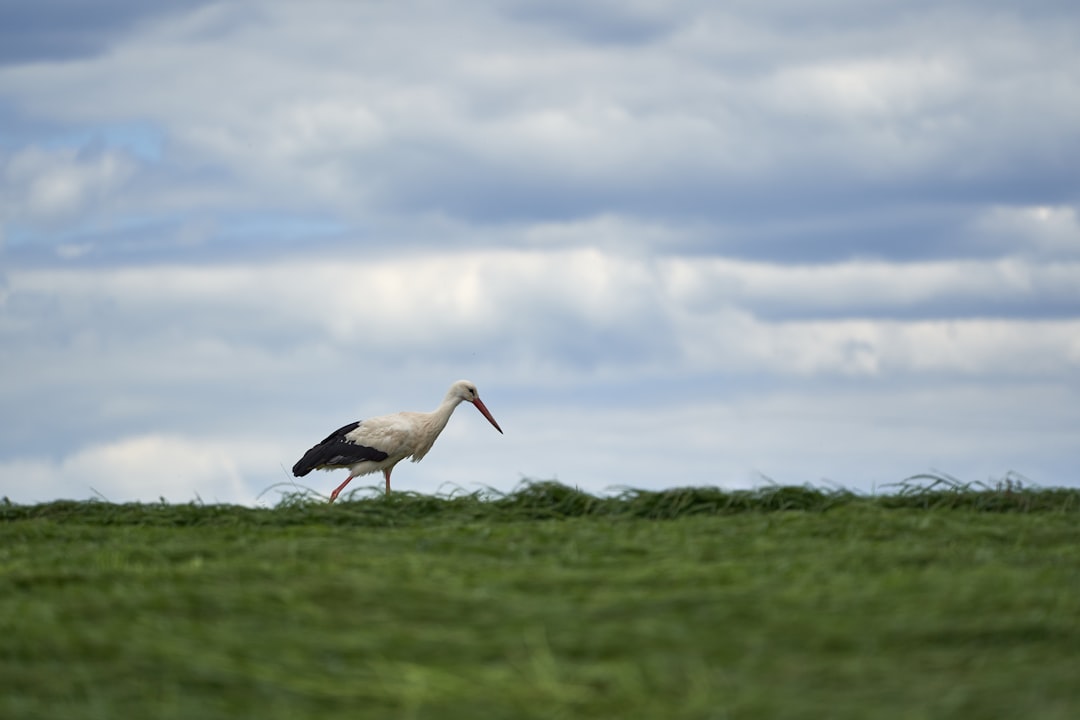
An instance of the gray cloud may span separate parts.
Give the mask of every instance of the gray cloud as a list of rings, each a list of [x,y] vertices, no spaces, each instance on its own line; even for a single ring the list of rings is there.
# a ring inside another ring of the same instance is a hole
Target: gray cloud
[[[5,3],[0,6],[0,65],[45,61],[70,61],[97,55],[145,22],[205,6],[211,0],[165,0],[161,2],[145,3],[129,0],[105,0],[89,3],[72,0],[41,0],[33,3]]]
[[[71,69],[25,69],[21,93],[48,92],[29,101],[50,118],[62,113],[93,122],[111,122],[110,112],[152,118],[166,129],[168,173],[179,181],[198,166],[241,181],[270,204],[350,216],[442,213],[476,224],[562,220],[611,213],[670,221],[689,216],[737,227],[739,237],[720,244],[720,251],[823,260],[860,254],[894,257],[935,257],[955,239],[951,231],[981,205],[1072,203],[1078,189],[1068,159],[1078,153],[1076,106],[1062,101],[1079,62],[1074,43],[1053,16],[984,16],[979,7],[921,14],[884,5],[885,17],[856,12],[853,22],[788,31],[783,22],[799,10],[777,6],[735,15],[687,5],[681,17],[643,7],[598,14],[545,5],[543,26],[589,27],[609,22],[615,35],[627,16],[664,30],[630,43],[590,43],[595,31],[536,35],[536,5],[521,5],[501,17],[476,4],[457,16],[436,16],[427,24],[406,23],[406,9],[378,13],[319,3],[304,9],[268,5],[261,24],[230,24],[226,42],[202,43],[209,20],[165,23],[119,47],[115,57]],[[820,236],[762,237],[760,228],[778,220],[836,228]],[[768,64],[741,65],[741,54],[770,57]],[[750,26],[753,45],[726,28]],[[327,22],[336,17],[351,33],[336,32]],[[101,102],[78,101],[89,86]]]

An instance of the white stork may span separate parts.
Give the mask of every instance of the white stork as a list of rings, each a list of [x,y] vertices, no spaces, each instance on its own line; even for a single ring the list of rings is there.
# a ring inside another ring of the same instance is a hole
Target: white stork
[[[461,380],[454,383],[437,409],[429,413],[407,411],[350,423],[335,431],[305,453],[292,469],[295,477],[303,477],[314,469],[329,470],[348,468],[351,474],[330,495],[331,504],[353,478],[382,470],[386,482],[386,493],[390,493],[390,478],[392,470],[397,463],[409,456],[414,463],[420,461],[429,451],[456,408],[463,401],[471,402],[499,432],[503,432],[479,397],[476,386],[472,382]]]

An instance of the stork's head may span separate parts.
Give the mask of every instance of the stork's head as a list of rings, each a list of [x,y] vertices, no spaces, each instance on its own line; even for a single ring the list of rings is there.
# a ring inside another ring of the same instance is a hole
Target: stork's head
[[[500,427],[479,397],[478,391],[474,383],[467,380],[459,380],[452,385],[448,393],[448,398],[454,398],[472,403],[499,432],[503,433]]]

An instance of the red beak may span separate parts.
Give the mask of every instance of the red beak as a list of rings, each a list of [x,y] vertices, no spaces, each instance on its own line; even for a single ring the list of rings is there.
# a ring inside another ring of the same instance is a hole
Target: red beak
[[[503,432],[482,401],[478,397],[473,401],[473,403],[489,422],[502,434]]]

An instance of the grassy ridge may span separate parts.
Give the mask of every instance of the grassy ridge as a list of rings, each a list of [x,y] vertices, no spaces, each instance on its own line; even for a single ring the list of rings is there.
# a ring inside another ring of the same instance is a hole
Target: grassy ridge
[[[687,487],[656,491],[629,489],[601,497],[552,481],[527,481],[506,495],[493,490],[432,495],[398,491],[386,497],[378,487],[355,491],[332,506],[314,492],[286,492],[274,509],[197,503],[173,504],[162,502],[157,504],[62,501],[26,506],[0,500],[0,521],[37,518],[107,524],[196,525],[241,523],[260,525],[310,524],[313,512],[318,512],[320,523],[386,526],[417,521],[446,520],[485,520],[508,521],[586,517],[673,519],[702,515],[727,515],[748,512],[806,511],[817,512],[848,506],[894,509],[965,509],[986,512],[1080,512],[1080,488],[1035,488],[1008,479],[993,486],[977,483],[962,483],[947,476],[916,476],[896,486],[897,492],[868,496],[841,489],[769,485],[750,490],[728,490],[712,487]]]
[[[1080,656],[1080,491],[963,486],[934,480],[870,498],[843,491],[772,487],[734,493],[705,488],[596,497],[553,483],[529,483],[510,494],[374,495],[331,506],[290,494],[275,508],[160,504],[56,503],[28,506],[0,503],[0,717],[23,718],[271,718],[803,718],[1071,718],[1080,716],[1080,693],[1074,668]]]

